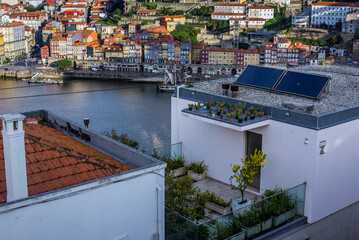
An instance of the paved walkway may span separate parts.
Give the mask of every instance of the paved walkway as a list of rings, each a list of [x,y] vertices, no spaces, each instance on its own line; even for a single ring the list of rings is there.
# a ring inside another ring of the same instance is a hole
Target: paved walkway
[[[207,190],[215,193],[227,201],[231,200],[235,200],[239,198],[241,198],[241,194],[239,190],[232,190],[230,185],[226,184],[210,178],[197,182],[193,183],[195,184],[193,185],[197,187],[203,192]],[[245,197],[253,201],[256,201],[258,196],[250,192],[246,191],[245,192]]]

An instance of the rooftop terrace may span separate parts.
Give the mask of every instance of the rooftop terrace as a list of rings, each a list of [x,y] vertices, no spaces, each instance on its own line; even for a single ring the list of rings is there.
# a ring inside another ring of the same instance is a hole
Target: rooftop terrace
[[[348,66],[336,66],[332,65],[328,66],[309,66],[309,65],[289,69],[292,71],[296,71],[305,73],[326,75],[331,77],[329,84],[329,93],[322,93],[319,100],[313,100],[300,97],[285,95],[252,88],[239,86],[239,90],[236,98],[246,101],[272,107],[283,108],[282,103],[284,101],[289,101],[308,104],[313,104],[314,108],[311,114],[317,116],[325,114],[332,113],[359,106],[359,69]],[[222,91],[221,84],[226,82],[231,83],[236,81],[236,78],[228,78],[215,81],[203,82],[195,85],[194,89],[204,92],[218,95],[222,95]]]

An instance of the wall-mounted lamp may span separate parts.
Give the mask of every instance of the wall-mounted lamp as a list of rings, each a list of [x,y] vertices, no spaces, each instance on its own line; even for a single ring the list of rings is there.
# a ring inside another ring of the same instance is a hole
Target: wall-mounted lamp
[[[319,145],[320,150],[320,154],[325,154],[325,150],[324,149],[326,145],[326,141],[324,140],[325,141],[321,141]]]
[[[309,143],[309,139],[310,138],[306,137],[304,142],[307,146]]]

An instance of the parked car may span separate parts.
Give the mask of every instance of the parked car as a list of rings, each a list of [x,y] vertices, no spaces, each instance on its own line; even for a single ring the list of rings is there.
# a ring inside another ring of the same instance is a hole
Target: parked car
[[[203,76],[206,78],[210,78],[210,76],[208,75]]]
[[[99,71],[99,69],[97,68],[92,68],[92,71]]]

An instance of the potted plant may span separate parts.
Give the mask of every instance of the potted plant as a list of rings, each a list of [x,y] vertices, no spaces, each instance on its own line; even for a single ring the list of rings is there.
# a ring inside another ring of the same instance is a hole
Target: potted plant
[[[255,175],[258,171],[260,167],[264,167],[266,156],[261,150],[255,149],[254,154],[251,154],[249,160],[246,154],[241,160],[241,163],[236,165],[230,164],[233,174],[229,179],[230,180],[231,188],[234,190],[239,190],[241,193],[241,198],[234,201],[232,207],[233,211],[237,210],[246,206],[250,204],[250,200],[244,197],[244,192],[247,188],[250,183],[252,183]],[[235,184],[233,183],[235,180]],[[242,211],[238,211],[239,213]]]
[[[229,114],[227,114],[226,117],[227,117],[229,122],[232,122],[233,120],[233,114],[231,113]]]
[[[200,181],[204,179],[205,179],[206,173],[207,169],[208,171],[208,166],[205,164],[203,160],[202,161],[192,162],[187,168],[189,172],[188,173],[189,176],[196,181]]]
[[[261,103],[260,108],[259,116],[262,117],[264,116],[264,112],[263,109],[264,109],[262,104]]]
[[[217,102],[218,106],[219,104],[220,109],[223,109],[225,103],[223,102]]]
[[[257,115],[257,109],[252,106],[249,110],[250,114],[250,119],[253,120],[254,120]]]
[[[272,217],[275,211],[275,206],[273,202],[267,199],[265,200],[263,200],[261,210],[261,221],[262,219],[261,225],[262,231],[265,231],[271,228],[272,227],[273,219]]]
[[[210,112],[210,116],[215,117],[215,113],[211,110]]]
[[[195,109],[198,111],[200,110],[201,104],[199,101],[197,104],[194,104]]]
[[[249,238],[261,232],[261,222],[260,215],[259,211],[255,208],[251,208],[253,209],[249,209],[243,212],[242,216],[241,216],[243,227],[244,228],[246,237]]]
[[[227,224],[227,232],[230,237],[229,237],[224,240],[244,240],[245,238],[245,230],[242,229],[242,222],[237,220],[238,219],[233,219],[235,220],[231,220],[230,223]]]
[[[167,163],[167,170],[168,168],[170,170],[170,174],[176,177],[182,176],[186,174],[185,160],[183,155],[178,155],[180,156],[175,155],[170,158],[162,159],[163,161]]]
[[[189,111],[193,111],[192,110],[194,106],[193,104],[188,104],[189,110]]]
[[[205,194],[206,198],[206,202],[205,203],[207,208],[220,214],[223,215],[231,212],[231,201],[226,201],[220,197],[215,193],[212,193],[207,190],[204,194]]]
[[[243,123],[243,118],[241,113],[239,113],[237,114],[238,122],[239,123]]]
[[[224,114],[220,113],[220,119],[223,119],[223,115]]]
[[[218,105],[217,110],[217,114],[220,115],[221,111],[221,109]]]
[[[231,113],[232,109],[232,104],[231,103],[227,103],[228,112]]]
[[[273,224],[274,226],[278,226],[291,219],[296,215],[296,209],[297,201],[292,201],[290,196],[285,192],[283,192],[280,189],[281,193],[271,197],[271,201],[273,202],[275,210],[273,220]]]

